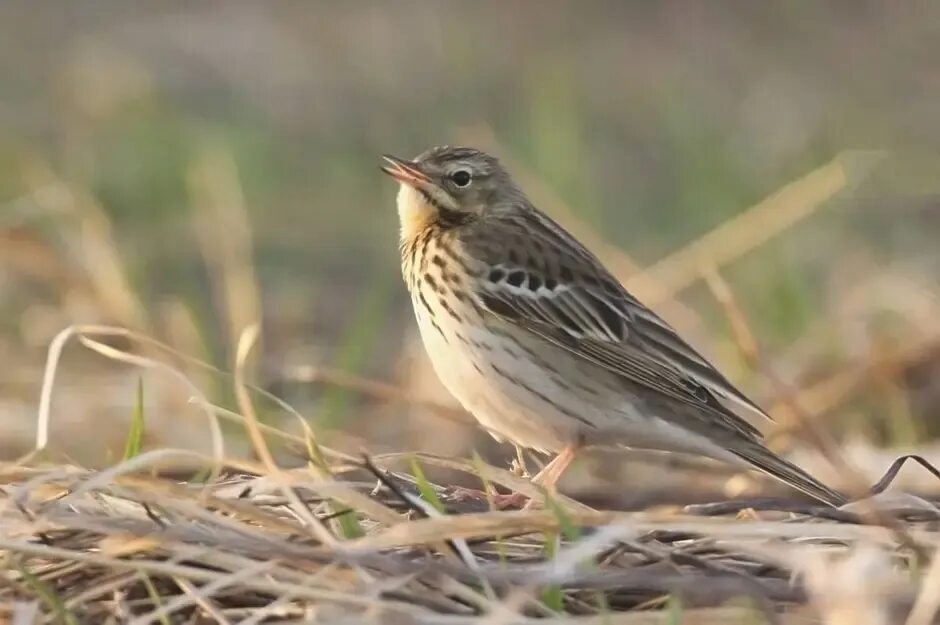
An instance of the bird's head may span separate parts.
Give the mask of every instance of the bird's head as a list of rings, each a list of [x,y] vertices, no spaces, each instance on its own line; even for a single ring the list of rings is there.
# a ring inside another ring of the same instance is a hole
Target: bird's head
[[[482,216],[488,209],[502,204],[514,195],[515,187],[497,159],[481,151],[472,148],[444,146],[430,149],[411,161],[389,155],[382,156],[387,164],[381,169],[401,183],[397,201],[403,237],[410,238],[435,223],[445,227],[451,227],[467,223]]]

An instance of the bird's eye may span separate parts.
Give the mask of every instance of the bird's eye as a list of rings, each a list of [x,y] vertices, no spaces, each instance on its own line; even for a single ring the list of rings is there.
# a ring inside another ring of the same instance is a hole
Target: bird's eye
[[[463,169],[459,169],[450,174],[451,181],[458,187],[467,187],[473,178],[469,170]]]

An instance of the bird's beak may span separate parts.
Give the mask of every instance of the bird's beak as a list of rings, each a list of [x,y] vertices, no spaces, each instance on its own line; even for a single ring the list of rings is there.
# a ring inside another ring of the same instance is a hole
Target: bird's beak
[[[422,172],[418,163],[399,158],[385,153],[382,158],[389,164],[380,168],[382,171],[402,183],[414,187],[422,186],[431,182],[431,178]]]

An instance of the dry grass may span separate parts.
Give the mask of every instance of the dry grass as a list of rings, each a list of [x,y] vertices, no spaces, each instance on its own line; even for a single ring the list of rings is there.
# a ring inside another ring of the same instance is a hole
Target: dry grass
[[[12,622],[126,622],[523,623],[538,619],[569,623],[622,623],[893,622],[917,600],[921,616],[910,623],[932,623],[937,591],[937,508],[928,505],[893,512],[893,528],[870,524],[850,509],[834,513],[796,506],[797,512],[746,509],[714,517],[708,507],[624,513],[553,504],[541,511],[491,511],[478,501],[457,502],[451,488],[417,483],[414,475],[393,469],[403,457],[376,458],[365,464],[340,459],[342,454],[322,453],[306,467],[271,474],[265,466],[227,460],[218,478],[210,483],[171,477],[175,473],[213,465],[215,459],[159,449],[99,472],[36,460],[3,466],[2,532],[4,617]],[[509,472],[483,465],[489,482],[519,487]],[[442,514],[423,501],[418,492],[431,487],[446,508]],[[440,462],[475,473],[480,464],[424,456],[423,462]],[[764,502],[768,508],[792,506],[793,502]],[[842,567],[846,576],[829,576],[830,567]],[[43,617],[27,617],[36,602]]]
[[[940,512],[935,504],[912,497],[857,502],[837,511],[782,499],[626,512],[595,510],[559,495],[549,496],[518,475],[482,462],[419,453],[356,457],[318,445],[309,427],[303,437],[258,423],[251,403],[264,398],[243,382],[254,333],[246,332],[239,341],[236,393],[243,414],[217,409],[201,399],[210,417],[238,421],[246,427],[261,463],[227,458],[220,443],[213,457],[175,449],[151,449],[99,472],[43,458],[42,442],[30,458],[0,466],[0,549],[6,564],[1,593],[8,622],[253,623],[276,622],[391,623],[894,623],[906,613],[912,625],[934,622],[940,590],[940,558],[936,558]],[[142,367],[162,367],[189,384],[180,371],[157,357],[158,343],[113,328],[87,327],[66,331],[51,351],[41,430],[47,430],[58,352],[71,335],[104,356]],[[485,501],[462,499],[460,490],[427,482],[421,465],[467,473],[483,483],[521,492],[542,501],[542,511],[491,510]],[[153,353],[146,357],[106,345],[101,337],[136,338]],[[303,457],[293,470],[279,468],[276,457]]]

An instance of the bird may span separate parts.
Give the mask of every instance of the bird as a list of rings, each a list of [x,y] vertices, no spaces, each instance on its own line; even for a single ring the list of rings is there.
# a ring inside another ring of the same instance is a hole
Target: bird
[[[582,243],[534,205],[497,158],[475,148],[441,145],[408,160],[385,153],[381,170],[399,182],[397,198],[402,276],[410,294],[421,338],[437,376],[452,395],[495,439],[554,456],[532,480],[542,488],[551,489],[583,448],[616,446],[693,454],[764,472],[821,503],[838,508],[847,498],[765,447],[761,432],[740,414],[768,415],[653,311],[631,294]]]

